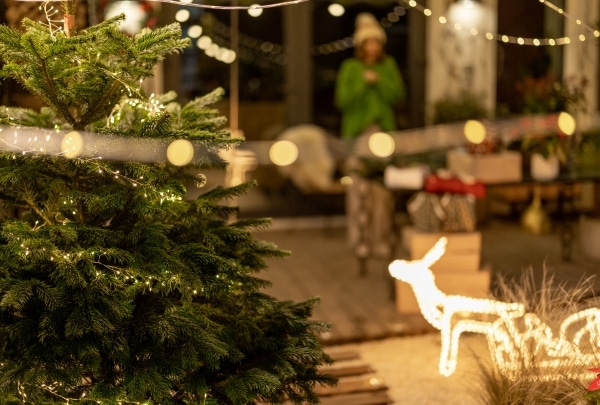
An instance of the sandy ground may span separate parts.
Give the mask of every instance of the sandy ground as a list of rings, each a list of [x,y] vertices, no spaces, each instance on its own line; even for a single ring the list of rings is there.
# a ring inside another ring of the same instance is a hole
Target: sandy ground
[[[446,377],[439,374],[438,368],[441,338],[438,332],[419,336],[390,338],[383,340],[339,346],[338,348],[357,350],[389,388],[388,392],[395,404],[420,405],[469,405],[482,404],[481,400],[478,396],[481,392],[479,373],[481,369],[476,357],[487,363],[490,359],[485,338],[480,335],[465,335],[461,336],[457,369],[453,375]]]

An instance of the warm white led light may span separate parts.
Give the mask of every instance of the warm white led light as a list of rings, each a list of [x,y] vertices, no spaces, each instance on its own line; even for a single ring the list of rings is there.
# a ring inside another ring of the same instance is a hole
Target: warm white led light
[[[205,50],[206,55],[210,56],[211,57],[216,58],[219,53],[221,48],[216,44],[215,43],[211,43]]]
[[[190,13],[189,10],[185,9],[181,9],[176,12],[175,17],[176,21],[180,22],[181,23],[188,21],[190,17]]]
[[[446,295],[436,286],[435,277],[430,268],[445,252],[447,238],[441,237],[422,259],[413,261],[395,260],[389,266],[389,273],[397,279],[409,284],[412,288],[423,316],[432,325],[441,332],[441,351],[439,363],[439,370],[442,375],[449,376],[456,370],[460,335],[465,332],[478,333],[486,336],[492,360],[500,373],[512,379],[523,378],[518,372],[528,365],[533,357],[542,359],[535,365],[544,372],[542,376],[532,377],[547,380],[554,380],[566,377],[557,371],[565,363],[581,365],[581,375],[585,374],[590,365],[596,364],[600,347],[600,308],[589,308],[570,315],[562,322],[556,334],[533,313],[526,313],[524,304],[516,302],[503,302],[490,299],[474,298],[456,295]],[[535,342],[535,347],[531,347],[530,342]]]
[[[212,39],[209,37],[205,35],[203,36],[202,36],[197,40],[196,45],[199,48],[204,50],[208,48],[212,43]]]
[[[202,27],[199,25],[193,25],[189,27],[187,31],[187,35],[191,38],[199,38],[201,35],[203,31]]]
[[[475,144],[480,144],[485,140],[486,136],[486,130],[485,126],[482,122],[475,120],[469,120],[465,122],[463,130],[465,137],[471,142]]]
[[[368,145],[370,150],[375,156],[384,158],[390,156],[394,153],[395,149],[395,142],[393,138],[388,134],[383,132],[376,132],[369,136]]]
[[[258,17],[263,14],[263,9],[260,5],[256,4],[252,4],[248,9],[247,11],[250,16],[254,17]]]
[[[576,129],[576,122],[573,116],[566,112],[562,112],[558,115],[557,122],[558,126],[561,131],[566,135],[573,135]]]
[[[286,140],[282,140],[274,143],[271,147],[269,151],[269,158],[275,165],[280,166],[286,166],[290,165],[296,161],[298,157],[299,153],[298,148],[296,144],[290,141]]]
[[[345,13],[345,9],[341,4],[337,3],[333,3],[328,6],[328,11],[331,15],[335,17],[339,17],[343,15]]]
[[[182,139],[178,139],[180,140],[176,140],[169,145],[167,149],[167,158],[169,162],[176,166],[184,166],[188,164],[192,161],[194,154],[194,147],[190,141]]]
[[[61,150],[65,157],[70,158],[74,158],[80,155],[84,147],[84,143],[83,138],[79,132],[75,131],[71,131],[65,135],[62,139],[61,144]]]

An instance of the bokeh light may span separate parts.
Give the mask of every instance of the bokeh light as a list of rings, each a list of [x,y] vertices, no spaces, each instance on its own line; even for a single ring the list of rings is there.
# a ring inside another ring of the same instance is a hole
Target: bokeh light
[[[192,161],[194,154],[194,148],[191,142],[184,139],[180,139],[173,142],[168,146],[167,151],[167,158],[170,163],[176,166],[184,166],[188,164]]]
[[[573,116],[566,112],[561,112],[558,116],[558,126],[561,131],[566,135],[573,135],[576,129],[576,122]]]
[[[370,150],[375,156],[384,158],[390,156],[394,153],[395,149],[395,142],[393,138],[388,134],[383,132],[377,132],[372,134],[369,138],[368,144]]]
[[[65,135],[62,139],[61,144],[61,151],[65,157],[70,158],[74,158],[80,155],[83,150],[84,144],[82,135],[76,131],[71,131]]]
[[[475,120],[467,120],[464,126],[464,134],[467,139],[471,142],[475,144],[480,144],[485,140],[486,136],[486,130],[485,126],[482,122]]]
[[[190,13],[189,10],[185,9],[181,9],[176,12],[175,17],[176,21],[180,22],[181,23],[188,21],[190,17]]]
[[[328,6],[328,11],[331,15],[335,17],[339,17],[343,15],[345,13],[345,9],[341,4],[337,3],[333,3]]]
[[[199,38],[201,35],[203,31],[202,27],[199,25],[193,25],[189,27],[187,31],[187,35],[191,38]]]
[[[270,148],[269,151],[269,158],[275,165],[280,166],[286,166],[290,165],[296,161],[299,153],[297,145],[290,141],[284,140],[275,142]]]

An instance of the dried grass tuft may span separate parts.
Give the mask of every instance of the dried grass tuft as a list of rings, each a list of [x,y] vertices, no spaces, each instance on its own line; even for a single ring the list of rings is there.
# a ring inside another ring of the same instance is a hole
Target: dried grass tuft
[[[547,357],[534,350],[523,350],[532,354],[530,359],[523,359],[522,366],[517,372],[517,378],[512,379],[502,374],[491,365],[479,358],[482,380],[481,403],[488,405],[512,405],[551,404],[595,405],[597,400],[586,397],[586,386],[595,376],[590,372],[588,380],[569,377],[586,373],[586,369],[582,369],[575,359],[565,359],[556,371],[557,380],[548,381],[546,373],[541,364]],[[536,280],[532,269],[524,271],[520,277],[511,280],[500,279],[495,293],[496,299],[508,302],[522,302],[526,307],[527,312],[534,313],[555,331],[566,317],[575,312],[599,305],[595,292],[595,277],[583,279],[573,285],[563,281],[558,281],[544,269],[541,280]],[[597,364],[590,364],[589,367],[600,367],[600,355]],[[527,345],[535,345],[536,342],[527,341]]]

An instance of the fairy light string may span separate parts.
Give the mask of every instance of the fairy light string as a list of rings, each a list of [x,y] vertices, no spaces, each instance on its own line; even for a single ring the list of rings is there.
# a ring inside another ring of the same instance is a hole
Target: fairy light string
[[[147,0],[153,2],[173,4],[204,9],[223,10],[251,10],[272,8],[290,6],[306,2],[310,0],[292,0],[273,3],[265,4],[253,4],[249,6],[233,5],[228,6],[212,5],[200,3],[196,3],[188,0]],[[67,3],[75,0],[17,0],[23,2],[33,2],[54,3],[52,2]]]
[[[530,38],[498,33],[487,31],[481,32],[475,27],[463,27],[457,23],[453,28],[458,31],[464,30],[474,36],[484,35],[486,39],[506,43],[529,46],[555,46],[572,44],[573,40],[567,36],[552,38]],[[287,56],[283,45],[258,39],[240,32],[241,43],[249,49],[261,51],[268,61],[281,65],[287,63]],[[438,22],[443,25],[448,24],[449,19],[444,15],[435,16],[430,8],[426,7],[414,0],[401,0],[401,6],[397,6],[381,19],[382,26],[388,28],[400,22],[400,18],[406,14],[406,9],[415,9],[427,17],[437,18]],[[149,0],[152,1],[178,5],[184,7],[191,7],[215,10],[245,10],[266,9],[293,5],[309,1],[310,0],[295,0],[261,5],[255,4],[248,6],[225,6],[201,4],[186,0]],[[350,35],[342,38],[313,46],[313,55],[320,56],[342,52],[355,46]],[[600,38],[600,30],[599,30],[568,13],[548,0],[537,0],[541,3],[567,19],[575,19],[575,23],[590,34],[579,34],[577,39],[583,43],[589,37]],[[59,11],[49,4],[60,0],[43,1],[41,8],[45,10],[52,33],[63,31],[62,27],[57,24],[63,20],[53,20],[52,17]],[[215,31],[226,40],[230,27],[215,19]],[[205,34],[204,42],[213,42],[213,38]],[[208,52],[208,56],[218,59],[214,53]],[[252,62],[252,58],[246,57],[246,62]],[[18,0],[22,1],[40,1],[38,0]],[[224,63],[232,63],[228,61],[220,60]]]
[[[151,183],[142,177],[134,178],[128,176],[104,163],[104,158],[125,161],[134,160],[142,162],[163,162],[170,142],[162,140],[147,140],[142,146],[154,152],[146,158],[132,157],[121,152],[131,150],[131,139],[89,132],[64,130],[57,126],[53,129],[24,127],[16,124],[16,118],[12,116],[9,107],[3,110],[8,125],[0,126],[0,149],[13,154],[13,160],[19,155],[37,154],[75,158],[95,166],[97,174],[111,177],[116,181],[129,183],[133,187],[147,187],[144,197],[158,199],[160,203],[183,201],[182,195],[169,189],[161,190],[154,188]],[[81,260],[89,260],[96,268],[95,277],[112,277],[148,290],[166,288],[171,289],[178,288],[183,293],[194,296],[206,290],[201,283],[183,279],[179,276],[165,269],[156,275],[137,274],[134,268],[106,263],[101,259],[111,257],[108,250],[85,252],[65,252],[55,247],[51,249],[30,247],[26,241],[15,235],[11,235],[22,250],[22,259],[27,260],[47,260],[53,262],[63,261],[72,264]],[[166,107],[152,95],[147,100],[141,96],[142,92],[123,83],[127,89],[129,97],[115,107],[107,119],[108,126],[117,124],[125,107],[144,110],[149,116],[162,113]],[[250,7],[213,6],[193,3],[164,0],[149,0],[195,7],[226,10],[278,7],[302,3],[309,0],[297,0]],[[53,39],[63,31],[68,36],[68,30],[58,24],[64,21],[55,19],[58,10],[52,5],[53,1],[44,1],[40,7],[46,15],[48,28]],[[35,386],[55,396],[67,405],[87,400],[87,388],[79,398],[63,396],[57,391],[61,384],[57,382],[45,382]],[[76,133],[82,139],[81,152],[69,157],[70,146],[65,150],[64,141],[70,133]],[[25,384],[18,381],[17,384],[22,403],[29,403],[26,387],[33,388],[34,384]],[[73,215],[77,215],[75,199],[66,196],[61,202]],[[203,147],[194,147],[194,158],[200,160],[208,158],[211,152]],[[214,277],[233,288],[234,281],[218,274]],[[206,183],[205,175],[199,175],[205,178],[197,178],[196,187],[203,187]],[[59,224],[66,225],[71,221],[61,214],[57,220]],[[37,220],[31,231],[40,231],[44,225]],[[112,148],[103,148],[101,143],[94,142],[108,139]],[[127,404],[151,405],[148,401],[140,402],[127,400]],[[203,399],[205,404],[209,393],[203,393]],[[76,60],[74,62],[81,64],[86,61]],[[115,80],[119,78],[107,71]],[[136,140],[136,149],[140,144],[140,140]],[[134,93],[141,98],[133,98]]]
[[[546,46],[567,45],[573,41],[569,36],[553,38],[528,38],[486,31],[482,32],[475,27],[463,27],[456,24],[453,28],[458,31],[463,30],[474,36],[484,35],[487,40],[495,40],[500,42],[531,46]],[[432,10],[422,5],[415,0],[402,0],[400,6],[395,6],[394,9],[381,19],[381,23],[384,28],[388,28],[400,22],[400,18],[406,14],[406,9],[414,9],[420,12],[426,17],[437,18],[438,23],[444,25],[448,24],[449,20],[445,15],[434,16]],[[312,48],[315,55],[325,55],[340,52],[353,47],[352,37],[346,37],[340,39],[317,45]],[[567,19],[575,19],[576,24],[596,38],[600,38],[600,31],[594,27],[573,16],[551,2],[546,0],[538,0],[543,4],[562,16]],[[589,36],[582,33],[578,37],[579,41],[584,42]]]
[[[572,39],[567,36],[555,38],[530,38],[510,35],[490,32],[491,31],[481,32],[475,27],[464,27],[457,23],[452,27],[457,31],[464,30],[474,36],[484,35],[487,40],[495,40],[500,42],[520,45],[539,46],[548,46],[567,45],[572,43]],[[422,5],[415,0],[402,2],[410,8],[420,11],[425,17],[436,18],[432,10]],[[571,15],[547,0],[538,0],[543,4],[560,14],[565,18],[572,19]],[[593,37],[597,38],[600,37],[600,31],[587,24],[583,23],[581,19],[576,19],[576,23],[583,28],[592,33]],[[449,23],[449,19],[444,15],[438,15],[437,20],[440,24],[445,25]],[[580,34],[577,39],[582,42],[588,38],[585,34]]]

